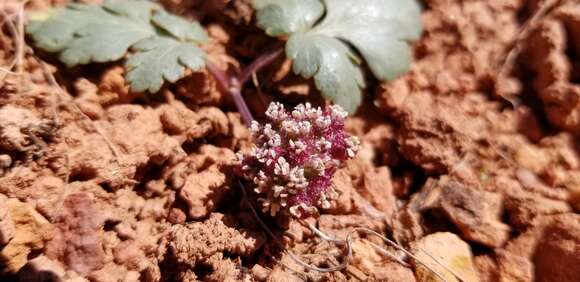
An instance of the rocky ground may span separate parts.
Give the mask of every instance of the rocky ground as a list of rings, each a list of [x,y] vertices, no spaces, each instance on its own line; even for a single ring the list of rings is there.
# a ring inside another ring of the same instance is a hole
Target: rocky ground
[[[397,254],[396,250],[371,235],[354,236],[352,261],[344,271],[321,273],[308,270],[292,260],[287,251],[300,255],[304,260],[321,267],[337,266],[344,256],[343,249],[321,239],[297,221],[284,224],[262,215],[284,248],[280,248],[259,225],[231,176],[234,153],[250,145],[249,134],[229,97],[223,95],[207,72],[194,73],[150,97],[128,92],[120,63],[66,69],[49,56],[20,42],[6,22],[17,22],[19,1],[0,2],[3,10],[0,62],[3,67],[0,78],[0,280],[5,281],[373,281],[440,281],[439,277],[415,260],[400,256],[411,264],[403,265],[377,251],[377,244]],[[361,137],[362,148],[357,157],[336,173],[333,183],[341,197],[317,218],[308,220],[326,233],[343,239],[357,225],[388,235],[449,281],[578,281],[580,268],[580,5],[577,1],[531,0],[432,0],[425,2],[423,38],[414,46],[416,60],[408,74],[388,84],[370,83],[364,107],[347,122],[348,131]],[[201,20],[213,39],[205,49],[221,68],[244,66],[272,41],[252,25],[253,13],[249,0],[162,0],[163,6],[176,13]],[[288,62],[281,59],[257,77],[244,93],[254,113],[261,113],[270,100],[291,103],[320,100],[311,83],[292,75]],[[29,0],[25,11],[41,10],[68,2],[64,0]]]

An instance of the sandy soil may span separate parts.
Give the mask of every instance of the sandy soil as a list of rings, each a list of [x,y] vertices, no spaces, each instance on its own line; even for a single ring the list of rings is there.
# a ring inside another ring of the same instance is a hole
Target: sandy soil
[[[0,63],[5,69],[21,53],[23,59],[15,65],[16,74],[0,72],[0,279],[8,281],[411,281],[442,281],[431,271],[371,235],[355,235],[352,260],[346,270],[328,273],[313,272],[294,262],[285,249],[320,267],[337,266],[345,255],[342,248],[321,239],[297,221],[281,222],[261,215],[285,248],[280,248],[258,224],[233,179],[231,169],[236,151],[249,147],[249,136],[230,98],[221,93],[207,72],[195,73],[149,97],[129,92],[120,63],[66,69],[49,56],[27,46],[21,49],[5,23],[0,38]],[[577,281],[580,271],[580,5],[575,1],[471,0],[425,0],[424,35],[414,47],[416,60],[408,74],[388,84],[370,83],[364,107],[346,124],[351,133],[360,136],[363,146],[357,157],[336,173],[333,183],[340,195],[336,203],[309,222],[330,235],[343,238],[355,227],[363,226],[391,237],[450,281]],[[273,42],[252,25],[253,13],[249,0],[162,0],[162,4],[175,13],[201,20],[213,39],[205,48],[221,69],[244,66]],[[287,61],[280,60],[257,76],[259,86],[249,85],[244,93],[254,113],[260,114],[269,101],[276,100],[291,104],[303,101],[321,102],[311,83],[292,75]],[[29,0],[27,12],[65,4],[66,0]],[[377,251],[377,245],[400,255],[409,265],[401,264]],[[4,10],[14,15],[16,1],[7,1]]]

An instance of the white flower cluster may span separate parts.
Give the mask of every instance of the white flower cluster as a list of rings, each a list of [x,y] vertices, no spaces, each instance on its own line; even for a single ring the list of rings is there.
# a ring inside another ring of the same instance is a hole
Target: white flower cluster
[[[324,208],[328,208],[335,192],[327,187],[330,178],[342,160],[333,156],[333,152],[342,150],[342,155],[353,158],[358,149],[359,143],[357,138],[345,135],[343,131],[343,123],[347,113],[338,106],[333,106],[324,111],[320,108],[313,107],[308,103],[299,105],[291,112],[285,110],[284,106],[279,103],[271,103],[266,112],[269,122],[263,125],[253,121],[250,127],[255,143],[248,156],[238,155],[243,176],[252,181],[255,185],[254,191],[262,196],[257,200],[261,203],[263,212],[268,212],[274,217],[280,210],[291,205],[290,211],[298,214],[300,210],[312,210],[314,204]],[[305,189],[314,189],[319,192],[315,195],[316,199]],[[318,183],[324,183],[324,187],[313,187]],[[337,129],[332,128],[334,123]]]

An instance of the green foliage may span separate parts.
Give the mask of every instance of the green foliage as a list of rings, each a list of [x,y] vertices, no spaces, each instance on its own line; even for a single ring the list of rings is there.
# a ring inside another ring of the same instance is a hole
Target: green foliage
[[[286,45],[286,56],[293,60],[293,71],[308,79],[312,77],[321,93],[350,112],[354,112],[362,102],[361,90],[365,85],[358,56],[350,50],[349,43],[357,50],[367,63],[374,76],[381,80],[390,80],[407,71],[412,59],[409,42],[418,38],[421,34],[420,7],[416,0],[321,0],[259,0],[254,0],[254,6],[257,10],[258,26],[271,36],[290,36]],[[324,13],[324,18],[320,19]]]
[[[126,63],[128,81],[134,91],[142,91],[157,92],[163,84],[163,79],[173,82],[184,76],[186,67],[196,71],[204,65],[205,53],[196,45],[207,41],[208,37],[198,22],[189,22],[179,17],[167,13],[154,3],[147,1],[128,0],[130,1],[108,1],[102,6],[75,4],[49,12],[48,17],[38,20],[32,20],[27,26],[27,31],[37,47],[50,52],[58,52],[60,60],[69,67],[94,62],[108,62],[122,59],[131,50]]]
[[[258,27],[264,29],[267,34],[271,36],[276,36],[285,35],[310,29],[317,19],[323,15],[324,11],[324,7],[319,0],[285,0],[281,1],[275,0],[255,0],[254,7],[258,10],[257,23]]]
[[[361,102],[360,88],[364,86],[364,81],[363,74],[360,68],[355,65],[350,58],[354,56],[349,48],[338,39],[316,34],[298,33],[289,38],[286,48],[287,56],[293,59],[293,71],[298,74],[304,77],[313,77],[317,88],[321,90],[322,94],[350,112],[354,112]]]
[[[126,63],[128,81],[130,81],[133,91],[143,91],[147,90],[152,93],[156,92],[161,88],[164,79],[170,82],[175,82],[182,77],[186,67],[194,70],[198,70],[204,66],[204,53],[202,49],[190,43],[178,41],[173,38],[158,36],[142,40],[132,47],[137,52],[129,58]]]

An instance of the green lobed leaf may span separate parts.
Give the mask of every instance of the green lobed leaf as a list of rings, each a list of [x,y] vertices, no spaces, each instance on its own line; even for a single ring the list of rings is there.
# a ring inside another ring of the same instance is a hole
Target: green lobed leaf
[[[127,69],[127,78],[131,85],[131,88],[135,91],[143,91],[147,90],[152,93],[157,92],[163,84],[164,80],[175,82],[184,76],[187,67],[195,71],[203,67],[204,65],[205,54],[202,49],[190,42],[182,42],[170,37],[155,36],[151,38],[145,39],[132,46],[136,53],[130,56],[125,65]]]
[[[131,18],[140,20],[144,22],[148,22],[151,17],[151,11],[161,9],[161,6],[155,3],[151,2],[147,0],[106,0],[103,6],[104,9],[116,14],[125,16]]]
[[[257,26],[264,29],[267,34],[271,36],[279,36],[307,30],[321,17],[324,12],[324,7],[319,0],[254,0],[254,6],[257,10]]]
[[[361,103],[361,90],[364,86],[360,64],[352,52],[345,52],[350,49],[349,44],[358,50],[369,66],[374,76],[383,81],[392,80],[408,70],[412,59],[410,47],[408,42],[418,39],[421,33],[420,6],[416,0],[344,0],[300,1],[274,0],[255,0],[254,6],[257,10],[258,25],[270,35],[291,35],[286,47],[287,56],[292,59],[294,72],[306,78],[313,77],[318,88],[324,96],[353,112]],[[318,2],[325,10],[325,16],[319,23],[315,23],[323,13],[314,2]]]
[[[391,80],[407,71],[412,60],[411,50],[408,42],[419,38],[421,33],[420,7],[416,1],[386,0],[359,0],[355,1],[347,0],[324,0],[327,7],[327,13],[324,19],[312,32],[342,39],[352,44],[361,54],[368,64],[375,77],[381,80]]]
[[[60,58],[67,66],[71,66],[93,62],[104,62],[117,60],[125,56],[130,48],[135,52],[129,55],[126,63],[127,73],[126,77],[133,91],[142,91],[157,92],[166,80],[173,82],[184,76],[186,67],[196,71],[204,65],[205,52],[195,44],[205,42],[209,38],[198,22],[190,22],[161,10],[160,6],[149,1],[127,0],[107,1],[103,6],[76,4],[72,4],[67,7],[36,15],[27,26],[27,32],[33,39],[37,47],[52,52],[60,52]]]
[[[93,62],[105,62],[117,60],[123,57],[130,46],[140,40],[156,34],[154,28],[149,24],[148,19],[145,15],[150,14],[154,7],[152,3],[144,1],[131,1],[129,2],[110,2],[103,6],[98,6],[74,4],[60,10],[46,21],[40,22],[34,22],[29,25],[27,30],[34,40],[37,46],[50,52],[60,52],[60,58],[68,67]]]
[[[73,39],[77,30],[89,24],[90,19],[84,17],[85,14],[98,13],[102,9],[97,6],[90,6],[74,4],[70,4],[67,8],[56,9],[51,11],[48,16],[44,16],[42,20],[31,20],[26,27],[26,31],[31,37],[38,48],[51,52],[57,52],[63,50]]]
[[[323,95],[349,112],[355,112],[362,99],[360,88],[365,87],[362,70],[356,65],[354,55],[345,44],[334,38],[321,35],[296,33],[290,37],[286,47],[286,53],[287,57],[293,60],[293,71],[305,77],[314,77],[314,82]]]
[[[207,34],[202,27],[198,22],[190,22],[182,18],[168,13],[162,10],[160,10],[155,12],[152,18],[152,22],[172,35],[179,39],[192,41],[200,43],[206,43],[209,38]]]

